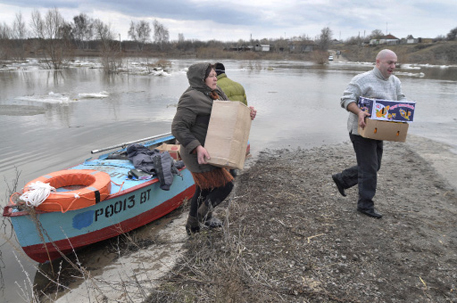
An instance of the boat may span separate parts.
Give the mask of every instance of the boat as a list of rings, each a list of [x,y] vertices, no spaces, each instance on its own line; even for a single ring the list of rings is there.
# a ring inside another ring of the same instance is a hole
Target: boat
[[[73,203],[74,198],[68,199],[58,207],[52,208],[53,202],[47,207],[26,207],[18,201],[18,197],[28,190],[24,189],[22,193],[14,193],[10,198],[8,205],[4,207],[3,216],[10,218],[18,241],[24,252],[32,259],[40,263],[56,259],[88,245],[126,233],[160,218],[181,206],[184,200],[191,198],[195,190],[195,185],[190,171],[184,166],[178,170],[180,175],[174,174],[172,185],[168,190],[163,190],[160,186],[160,181],[158,177],[140,178],[128,178],[129,172],[136,171],[132,162],[126,158],[126,152],[129,145],[143,141],[142,145],[152,150],[161,147],[163,143],[174,144],[176,140],[171,134],[164,134],[93,151],[92,154],[117,149],[93,159],[89,158],[82,163],[46,177],[59,178],[63,175],[66,181],[71,174],[93,179],[100,183],[75,182],[87,189],[93,198],[85,198],[90,202],[79,206]],[[72,193],[82,191],[69,186],[63,186],[55,190],[69,193],[73,197]],[[108,194],[99,193],[107,190],[105,182],[99,182],[107,179],[108,175],[110,186]],[[94,189],[91,184],[98,184]],[[43,180],[42,176],[35,180]]]

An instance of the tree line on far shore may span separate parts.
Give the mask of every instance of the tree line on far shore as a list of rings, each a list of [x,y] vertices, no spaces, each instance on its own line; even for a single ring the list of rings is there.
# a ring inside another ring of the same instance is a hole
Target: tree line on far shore
[[[129,40],[121,41],[121,37],[116,35],[108,24],[103,23],[100,19],[93,19],[82,13],[74,17],[72,22],[67,22],[56,8],[48,10],[43,16],[38,10],[32,11],[31,21],[28,28],[21,13],[17,14],[12,26],[0,22],[0,60],[20,60],[32,56],[40,58],[44,66],[51,69],[58,69],[64,67],[68,61],[78,55],[96,55],[100,57],[103,68],[109,72],[116,71],[120,65],[123,57],[130,54],[153,55],[162,54],[174,56],[185,56],[195,54],[218,56],[221,51],[253,51],[254,47],[266,44],[270,46],[270,52],[277,53],[306,53],[319,63],[327,62],[328,50],[335,43],[342,43],[332,38],[332,32],[330,28],[326,27],[321,30],[321,34],[313,40],[306,35],[284,39],[265,39],[248,41],[240,40],[234,42],[186,40],[181,32],[178,36],[178,40],[170,42],[168,29],[162,24],[156,20],[151,23],[143,20],[136,22],[131,21],[130,28],[128,32]],[[384,35],[381,30],[373,30],[371,34],[363,38],[359,36],[348,38],[343,44],[347,45],[366,45],[370,39],[376,39]],[[457,26],[445,36],[436,37],[433,41],[457,41]],[[244,58],[252,58],[251,55]]]

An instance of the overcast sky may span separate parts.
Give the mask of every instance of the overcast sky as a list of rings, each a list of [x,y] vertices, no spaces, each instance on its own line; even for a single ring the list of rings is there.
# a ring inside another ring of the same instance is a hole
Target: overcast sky
[[[232,41],[268,38],[288,38],[305,35],[313,39],[319,35],[322,28],[328,27],[332,30],[333,38],[346,40],[348,37],[369,35],[375,29],[381,30],[384,34],[390,33],[398,38],[404,38],[410,34],[415,37],[434,38],[440,35],[446,36],[452,29],[457,27],[457,0],[386,0],[382,1],[374,0],[236,0],[229,1],[219,0],[83,0],[76,1],[64,0],[0,0],[0,22],[12,26],[16,14],[21,13],[28,26],[32,11],[36,9],[44,14],[50,9],[57,8],[67,22],[72,22],[74,16],[84,13],[93,19],[97,18],[110,25],[115,34],[120,34],[122,40],[128,39],[127,34],[131,21],[137,22],[143,20],[150,22],[157,20],[169,30],[170,40],[177,40],[179,32],[183,34],[185,39]]]

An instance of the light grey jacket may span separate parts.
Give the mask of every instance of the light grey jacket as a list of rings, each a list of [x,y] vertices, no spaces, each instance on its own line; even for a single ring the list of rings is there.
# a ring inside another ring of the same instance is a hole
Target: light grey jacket
[[[385,79],[380,71],[376,66],[373,70],[357,75],[352,79],[344,92],[340,102],[341,106],[347,110],[348,105],[353,102],[358,102],[359,97],[363,97],[390,100],[405,100],[406,98],[402,91],[400,80],[396,76],[392,75],[389,78]],[[358,135],[358,116],[350,111],[347,123],[347,128],[350,133]]]

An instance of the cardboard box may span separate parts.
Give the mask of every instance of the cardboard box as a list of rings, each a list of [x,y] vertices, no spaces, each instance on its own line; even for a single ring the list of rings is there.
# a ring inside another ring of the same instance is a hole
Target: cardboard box
[[[405,142],[409,124],[405,122],[397,122],[377,120],[366,118],[366,125],[363,130],[359,125],[358,130],[359,134],[363,137],[368,138],[379,140]]]
[[[181,160],[180,153],[179,154],[180,146],[180,145],[171,144],[163,143],[163,144],[157,147],[156,149],[160,151],[167,151],[173,159],[177,160]]]
[[[250,111],[249,107],[238,101],[213,101],[211,116],[209,123],[207,135],[205,141],[205,146],[211,158],[208,163],[216,166],[234,169],[242,169],[244,166],[249,135],[251,124]]]
[[[412,122],[414,118],[415,105],[415,101],[399,101],[376,99],[370,98],[360,97],[358,103],[359,108],[371,114],[370,118],[376,120],[392,121],[403,122]]]

